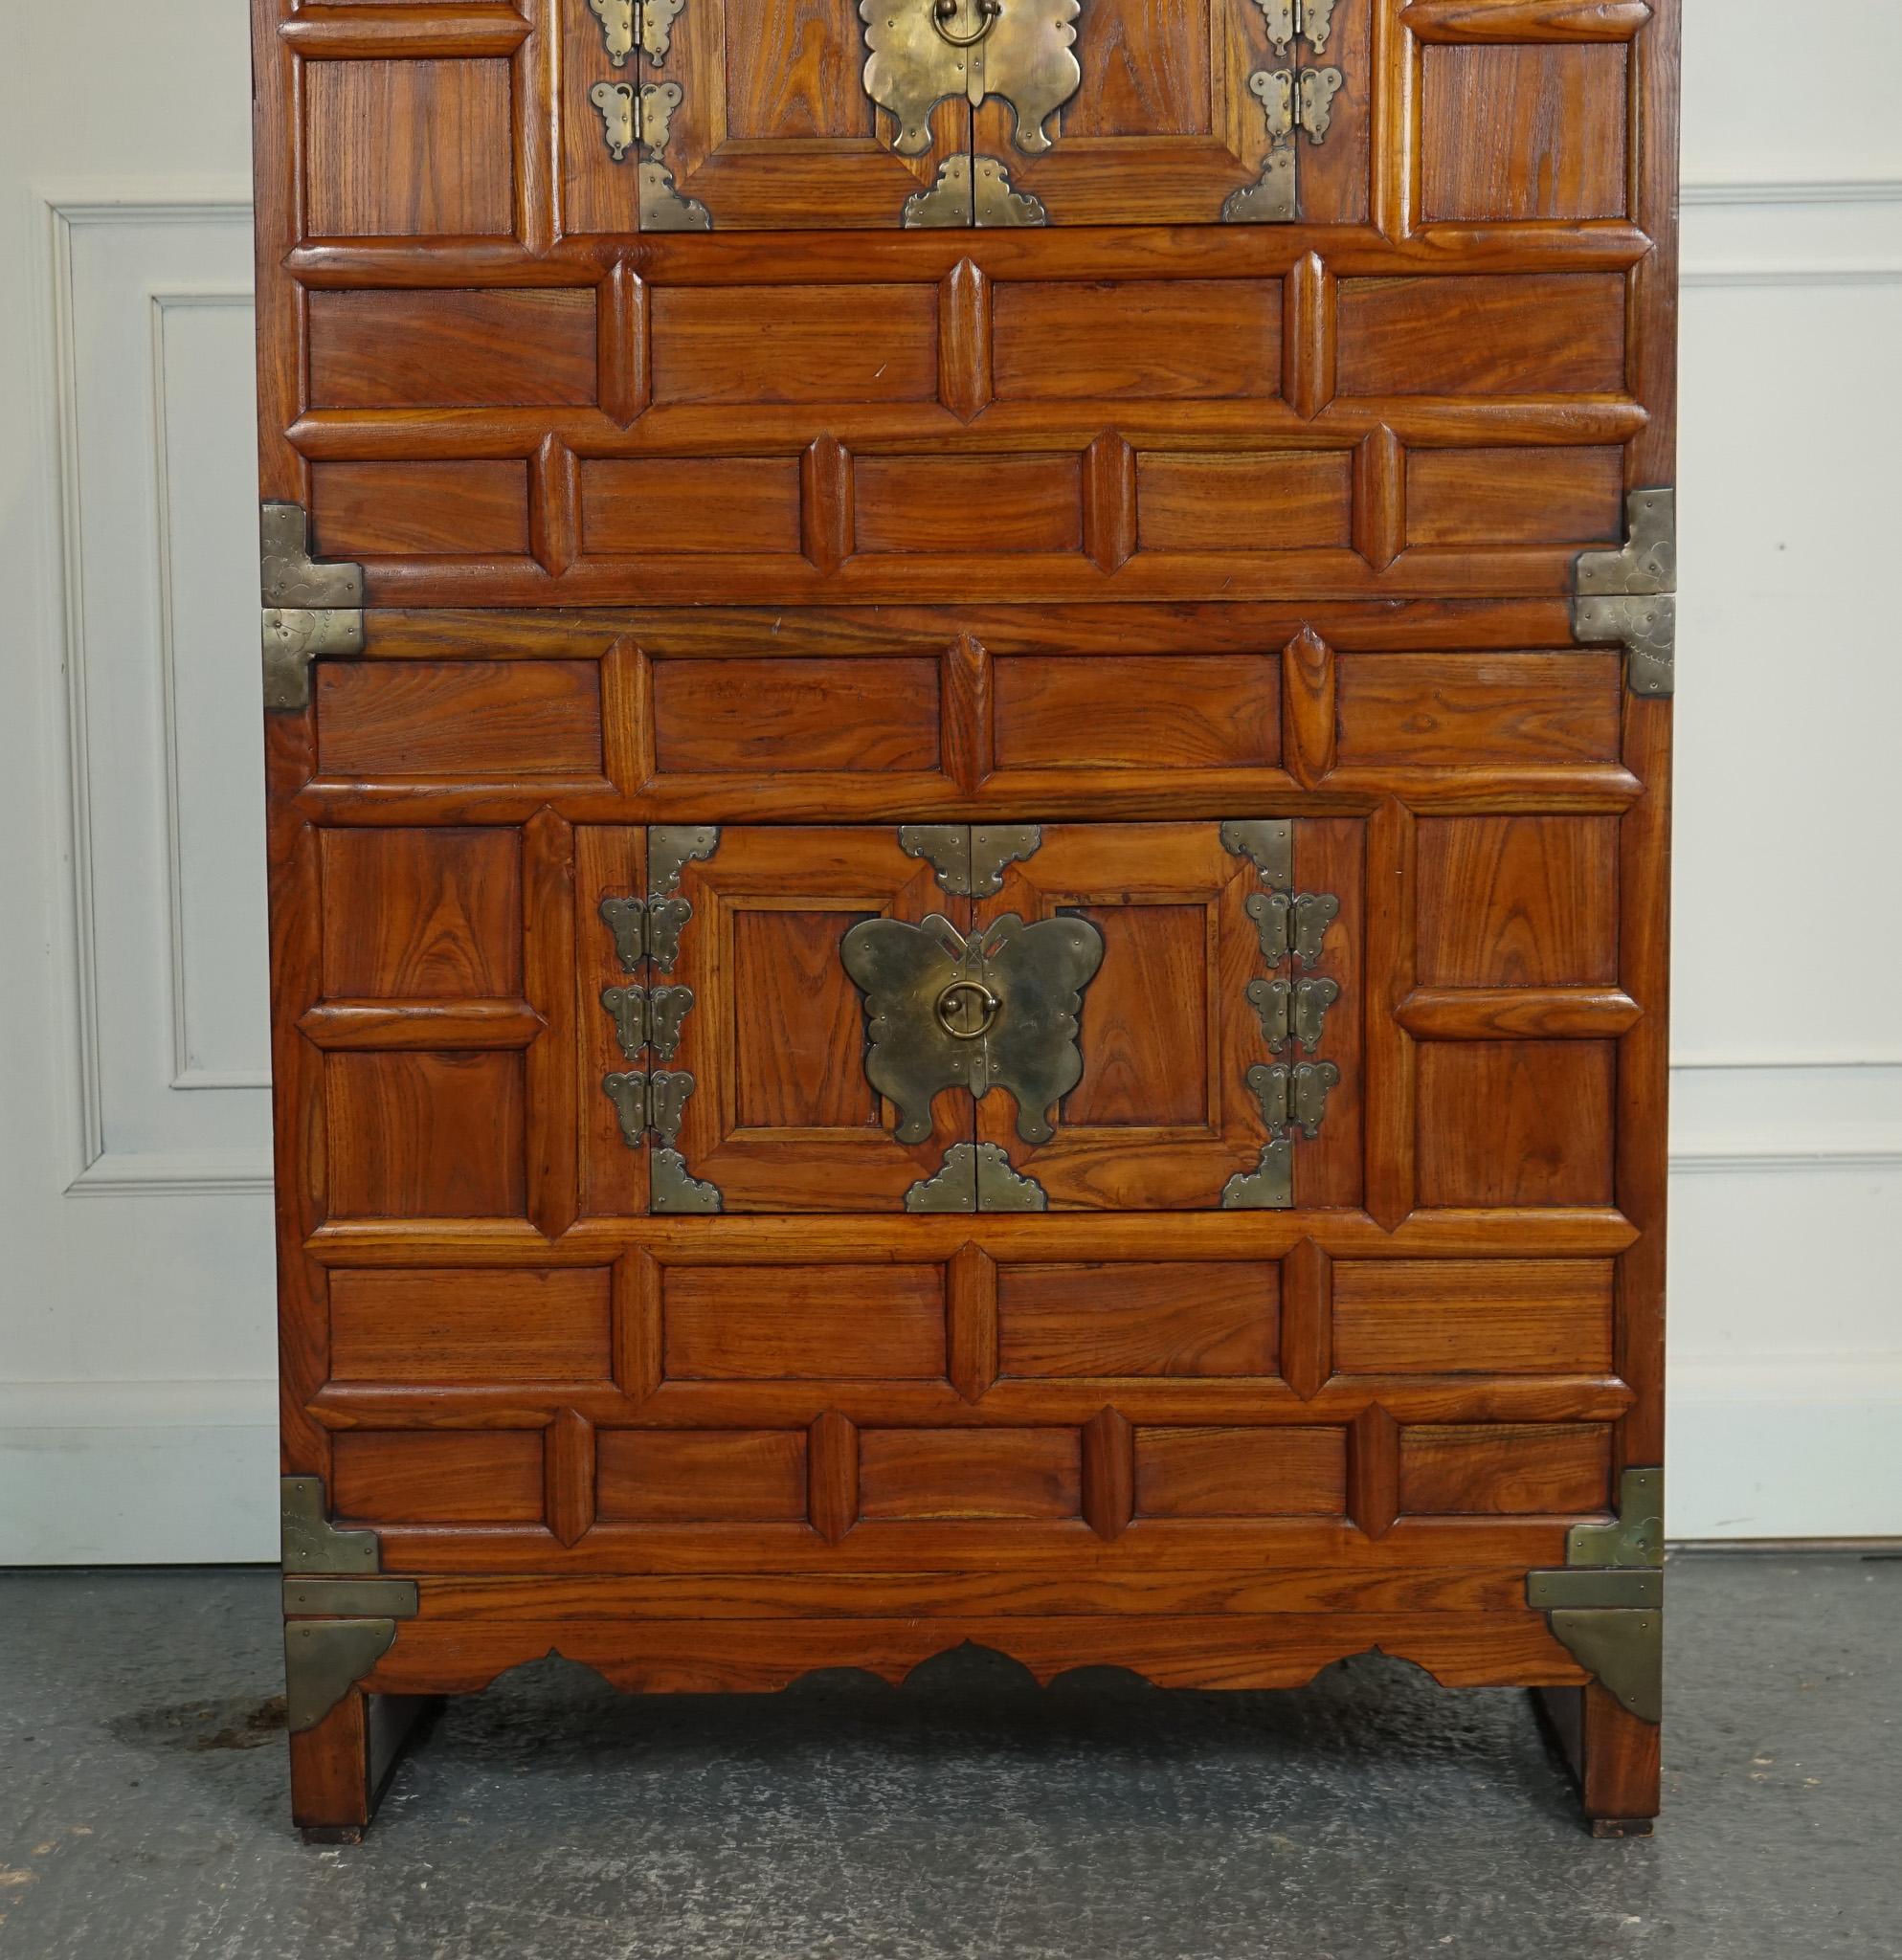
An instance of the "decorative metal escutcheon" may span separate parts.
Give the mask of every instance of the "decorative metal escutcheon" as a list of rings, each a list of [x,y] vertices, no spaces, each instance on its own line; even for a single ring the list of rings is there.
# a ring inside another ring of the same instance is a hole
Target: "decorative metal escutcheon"
[[[1052,145],[1043,124],[1080,87],[1083,74],[1073,50],[1081,0],[859,0],[868,56],[862,75],[865,93],[899,122],[894,147],[903,155],[920,155],[931,147],[930,115],[940,101],[961,95],[974,107],[991,95],[1006,100],[1015,112],[1014,145],[1024,153],[1041,153]]]
[[[1105,948],[1101,933],[1087,921],[1070,915],[1029,924],[1010,912],[968,941],[943,915],[931,914],[919,924],[883,918],[863,921],[845,933],[840,949],[845,969],[866,999],[868,1080],[900,1112],[897,1140],[913,1144],[931,1134],[931,1100],[944,1089],[962,1086],[980,1099],[994,1087],[1006,1088],[1018,1102],[1017,1129],[1027,1143],[1046,1143],[1055,1133],[1048,1113],[1083,1076],[1078,1026],[1083,991],[1101,966]]]

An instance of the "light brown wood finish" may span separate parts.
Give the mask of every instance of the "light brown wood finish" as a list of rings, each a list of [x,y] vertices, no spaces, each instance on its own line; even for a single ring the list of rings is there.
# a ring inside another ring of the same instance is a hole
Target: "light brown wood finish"
[[[1016,150],[1002,105],[940,104],[926,155],[903,160],[859,85],[864,47],[851,0],[692,0],[665,60],[618,72],[682,87],[664,160],[714,230],[638,233],[635,165],[610,162],[586,91],[610,73],[585,6],[310,8],[256,0],[262,494],[306,505],[319,552],[366,566],[366,657],[317,663],[312,708],[268,718],[284,1464],[381,1534],[386,1570],[419,1576],[423,1607],[367,1682],[292,1748],[299,1820],[354,1830],[369,1816],[376,1698],[474,1686],[554,1645],[633,1687],[764,1687],[838,1663],[897,1674],[966,1637],[1006,1648],[1042,1675],[1103,1659],[1189,1685],[1287,1685],[1375,1643],[1456,1682],[1536,1683],[1572,1713],[1588,1811],[1630,1823],[1656,1810],[1657,1737],[1595,1685],[1523,1602],[1526,1570],[1563,1562],[1567,1525],[1610,1506],[1618,1469],[1661,1460],[1669,703],[1626,695],[1617,649],[1574,644],[1565,602],[1578,551],[1618,541],[1626,489],[1672,482],[1676,6],[1542,0],[1341,0],[1328,55],[1347,76],[1327,143],[1300,146],[1301,225],[1218,226],[1221,199],[1261,168],[1261,10],[1241,0],[1085,1],[1082,86],[1040,158]],[[1082,1011],[1084,1075],[1044,1147],[1023,1145],[1009,1096],[940,1099],[931,1141],[903,1147],[861,1072],[862,1009],[837,958],[853,919],[1074,909],[1109,947]],[[1297,885],[1342,899],[1320,969],[1343,988],[1321,1052],[1343,1071],[1287,1214],[1215,1210],[1224,1178],[1255,1162],[1252,869],[1215,841],[1234,815],[1294,819]],[[675,1066],[695,1076],[680,1147],[727,1215],[651,1217],[648,1147],[629,1148],[600,1079],[626,1066],[601,990],[662,980],[695,989]],[[719,824],[672,974],[621,970],[598,902],[647,893],[647,825]],[[899,207],[974,145],[1049,206],[1047,229],[901,232]],[[1039,822],[1043,844],[974,907],[897,849],[898,824]],[[899,1208],[951,1143],[983,1137],[1045,1188],[1045,1214],[918,1217]]]

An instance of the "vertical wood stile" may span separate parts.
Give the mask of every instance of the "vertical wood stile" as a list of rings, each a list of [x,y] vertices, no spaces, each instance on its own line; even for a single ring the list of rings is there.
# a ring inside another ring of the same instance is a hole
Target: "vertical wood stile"
[[[617,1259],[613,1269],[612,1303],[615,1381],[623,1392],[638,1403],[658,1392],[664,1374],[662,1267],[651,1253],[638,1249]]]
[[[595,1448],[593,1424],[572,1408],[558,1410],[544,1433],[545,1504],[548,1526],[562,1546],[572,1547],[593,1525],[595,1506]]]
[[[1314,789],[1335,767],[1337,742],[1335,659],[1331,647],[1310,629],[1305,627],[1283,650],[1282,681],[1284,766],[1303,789]]]
[[[803,555],[823,573],[837,571],[854,550],[852,457],[841,443],[830,434],[820,434],[806,448],[801,462],[801,535]]]
[[[1373,7],[1372,87],[1373,91],[1371,213],[1376,226],[1389,240],[1405,240],[1417,227],[1420,199],[1420,108],[1419,67],[1415,40],[1400,17],[1400,9],[1384,3]]]
[[[1680,250],[1676,216],[1679,191],[1679,5],[1657,7],[1632,39],[1628,58],[1634,66],[1628,154],[1632,171],[1629,212],[1651,241],[1651,251],[1634,266],[1627,286],[1627,388],[1648,409],[1646,426],[1624,449],[1626,487],[1637,488],[1672,483],[1676,477],[1677,375],[1676,301]]]
[[[302,241],[304,210],[303,111],[301,64],[280,36],[277,10],[253,7],[254,146],[261,166],[257,172],[254,206],[257,340],[258,354],[259,497],[308,503],[307,464],[281,436],[309,404],[305,289],[282,277],[282,259]]]
[[[1304,1238],[1290,1249],[1282,1265],[1279,1333],[1280,1371],[1285,1382],[1303,1399],[1310,1399],[1325,1384],[1332,1372],[1332,1260],[1313,1238]]]
[[[1129,560],[1136,545],[1136,472],[1134,448],[1119,434],[1108,433],[1099,435],[1085,452],[1084,473],[1084,534],[1085,554],[1106,573],[1113,572]]]
[[[1085,1427],[1082,1434],[1082,1502],[1085,1520],[1100,1537],[1112,1541],[1128,1527],[1134,1511],[1133,1426],[1116,1410],[1106,1406]]]
[[[657,731],[654,713],[652,661],[643,648],[630,637],[618,637],[602,656],[600,674],[603,764],[607,778],[623,796],[638,793],[649,786],[658,772]]]
[[[576,455],[551,434],[539,445],[529,468],[530,549],[535,559],[549,575],[558,577],[571,568],[579,554],[581,513],[580,463]]]
[[[1379,1539],[1391,1528],[1399,1512],[1399,1424],[1380,1404],[1372,1403],[1350,1424],[1348,1432],[1348,1504],[1351,1521],[1371,1538]]]
[[[978,1403],[996,1382],[998,1368],[997,1287],[996,1263],[980,1246],[966,1243],[951,1257],[947,1273],[947,1329],[948,1371],[952,1386],[967,1402]]]
[[[1301,416],[1311,418],[1330,403],[1335,393],[1336,281],[1318,254],[1310,252],[1297,259],[1285,278],[1283,306],[1283,392],[1290,408]]]
[[[857,1426],[839,1412],[828,1409],[813,1422],[808,1432],[808,1511],[810,1524],[829,1543],[838,1544],[857,1522],[860,1506],[860,1468]]]
[[[526,1051],[528,1214],[537,1229],[551,1238],[572,1225],[579,1210],[579,1142],[573,1058],[575,1043],[574,835],[572,826],[546,806],[523,829],[523,875],[526,991],[546,1025]]]
[[[1386,570],[1399,555],[1405,544],[1405,450],[1395,431],[1383,425],[1367,434],[1355,448],[1353,468],[1353,546],[1376,570]]]
[[[512,64],[511,86],[517,234],[524,248],[537,256],[550,252],[560,235],[561,128],[559,110],[561,61],[560,10],[553,0],[546,0],[530,11],[530,31],[518,48]]]
[[[941,280],[938,291],[938,341],[939,398],[946,409],[966,422],[974,418],[993,399],[991,285],[985,274],[970,259],[961,259]]]
[[[1415,819],[1412,811],[1389,799],[1369,819],[1365,984],[1365,1038],[1366,1207],[1377,1223],[1391,1232],[1414,1210],[1416,1187],[1416,1058],[1414,1042],[1396,1017],[1399,1006],[1412,987],[1415,965]]]
[[[625,258],[616,258],[597,292],[597,392],[601,410],[624,429],[646,410],[651,400],[648,286]]]
[[[628,984],[596,907],[603,897],[645,892],[645,832],[635,826],[583,824],[575,830],[574,916],[577,955],[571,988],[578,1016],[574,1066],[581,1152],[581,1210],[586,1216],[644,1214],[648,1206],[647,1150],[628,1148],[621,1135],[617,1116],[601,1086],[604,1074],[629,1067],[600,996],[606,986]]]
[[[987,648],[968,634],[960,634],[944,655],[942,679],[943,724],[941,735],[944,768],[961,793],[973,794],[990,775],[995,768],[995,710],[994,665]]]

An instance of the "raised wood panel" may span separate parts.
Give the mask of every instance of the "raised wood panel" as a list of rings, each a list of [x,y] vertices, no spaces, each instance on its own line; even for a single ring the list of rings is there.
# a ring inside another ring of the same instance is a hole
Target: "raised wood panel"
[[[1412,449],[1406,463],[1406,540],[1411,545],[1609,543],[1622,538],[1623,457],[1616,447],[1590,448]]]
[[[1612,761],[1619,755],[1622,656],[1617,653],[1349,654],[1335,663],[1337,754],[1339,763],[1446,768],[1522,764],[1583,765]]]
[[[513,998],[520,994],[522,925],[519,835],[503,829],[325,830],[320,834],[323,879],[322,968],[324,994],[341,998]]]
[[[1088,1061],[1081,1080],[1063,1102],[1062,1122],[1086,1126],[1184,1126],[1202,1122],[1208,1114],[1209,1050],[1215,1038],[1206,1005],[1216,932],[1209,906],[1203,903],[1138,902],[1068,908],[1093,923],[1105,941],[1103,961],[1085,996],[1079,1039]]]
[[[876,1127],[880,1102],[863,1070],[864,1024],[861,998],[843,967],[839,949],[845,932],[871,913],[748,907],[736,910],[732,920],[732,989],[737,1007],[734,1030],[734,1110],[740,1128],[778,1129]]]
[[[947,1356],[945,1269],[935,1264],[823,1264],[813,1265],[669,1266],[663,1272],[663,1374],[667,1380],[932,1380],[944,1377]]]
[[[346,1053],[324,1056],[329,1202],[338,1216],[391,1217],[523,1216],[526,1206],[525,1081],[522,1057],[515,1053]]]
[[[655,403],[897,402],[930,400],[937,390],[937,295],[934,286],[888,284],[660,287],[650,299],[652,395]]]
[[[777,140],[789,146],[799,139],[855,137],[870,133],[874,111],[861,83],[863,41],[853,0],[801,0],[794,7],[739,6],[727,9],[723,23],[725,128],[729,137],[740,141]]]
[[[1421,1044],[1417,1052],[1419,1190],[1426,1206],[1549,1206],[1606,1204],[1612,1198],[1612,1123],[1615,1050],[1613,1043],[1561,1040]]]
[[[320,409],[577,405],[594,402],[597,389],[597,302],[593,287],[521,290],[317,290],[309,294],[310,402]]]
[[[1595,393],[1619,391],[1624,382],[1625,281],[1617,275],[1512,274],[1451,277],[1343,279],[1338,290],[1337,387],[1342,394],[1372,395]]]
[[[1138,547],[1150,551],[1267,551],[1347,546],[1351,529],[1351,462],[1345,451],[1231,454],[1150,452],[1137,455]]]
[[[312,237],[501,234],[512,230],[513,195],[509,67],[503,59],[406,60],[319,60],[302,65],[305,126],[305,229]]]
[[[995,391],[1001,400],[1083,398],[1175,399],[1275,396],[1280,390],[1282,287],[1277,279],[1056,281],[1001,282],[995,288],[992,365]]]
[[[1421,212],[1427,220],[1490,221],[1614,218],[1627,212],[1627,51],[1620,43],[1431,45],[1421,50]]]
[[[860,1436],[861,1516],[868,1521],[979,1520],[1059,1520],[1081,1516],[1081,1433],[1071,1429],[866,1429]]]
[[[1003,1265],[996,1278],[997,1348],[1000,1372],[1007,1377],[1212,1377],[1273,1375],[1277,1368],[1280,1266],[1273,1262],[1188,1260]]]
[[[1138,1427],[1134,1434],[1136,1515],[1152,1518],[1340,1516],[1346,1505],[1346,1431],[1340,1427]]]
[[[999,768],[1101,768],[1154,770],[1172,768],[1273,767],[1281,758],[1280,660],[1274,657],[1222,655],[1106,656],[1087,657],[1020,656],[999,659],[995,666],[995,759]]]
[[[762,774],[934,770],[941,760],[941,664],[934,657],[917,657],[749,658],[660,661],[655,666],[653,687],[656,758],[662,771],[736,775],[755,782]]]
[[[316,666],[317,764],[321,773],[375,778],[570,777],[598,775],[603,768],[600,671],[596,660],[468,661],[320,661]]]
[[[857,549],[868,553],[1001,553],[1079,551],[1082,546],[1082,458],[1076,455],[927,456],[861,457],[854,463]]]
[[[544,1515],[543,1438],[540,1432],[382,1432],[356,1430],[340,1433],[333,1438],[330,1499],[336,1516],[376,1524],[469,1525],[539,1523]]]
[[[1615,981],[1617,977],[1618,819],[1596,817],[1512,816],[1421,819],[1417,830],[1417,977],[1422,985],[1455,987],[1522,987]]]
[[[329,1281],[330,1375],[335,1381],[466,1384],[602,1380],[611,1374],[610,1276],[605,1269],[565,1268],[550,1270],[345,1270],[332,1273]]]
[[[1212,0],[1177,0],[1163,22],[1149,0],[1090,0],[1088,58],[1080,61],[1082,82],[1061,115],[1063,135],[1073,140],[1090,137],[1155,137],[1164,133],[1203,132],[1209,128],[1211,99],[1209,19]]]
[[[310,472],[312,525],[317,549],[324,556],[341,558],[506,556],[526,553],[529,547],[526,465],[520,460],[482,461],[341,461],[313,463]]]
[[[765,1523],[803,1521],[807,1514],[807,1437],[803,1431],[763,1430],[680,1431],[603,1429],[596,1436],[596,1505],[602,1521],[650,1523]]]
[[[1400,1507],[1403,1514],[1504,1515],[1590,1513],[1606,1507],[1610,1498],[1611,1429],[1601,1424],[1406,1426],[1399,1437]]]
[[[582,540],[585,552],[603,556],[675,553],[728,555],[798,552],[800,542],[799,469],[795,457],[758,457],[592,459],[581,464]]]
[[[1613,1362],[1614,1267],[1610,1260],[1455,1259],[1444,1260],[1360,1259],[1333,1263],[1333,1366],[1344,1373],[1602,1373]]]

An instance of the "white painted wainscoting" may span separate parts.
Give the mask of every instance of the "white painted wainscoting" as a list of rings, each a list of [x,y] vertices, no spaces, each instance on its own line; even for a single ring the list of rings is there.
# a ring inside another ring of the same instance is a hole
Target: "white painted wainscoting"
[[[0,281],[0,585],[13,598],[0,628],[0,1563],[269,1559],[275,1555],[275,1449],[253,461],[243,33],[226,0],[180,0],[132,73],[101,66],[77,9],[20,0],[28,61],[0,81],[0,250],[21,277]],[[1680,1537],[1902,1534],[1902,924],[1891,897],[1902,674],[1887,590],[1902,527],[1892,458],[1902,452],[1902,142],[1878,90],[1852,78],[1826,129],[1765,132],[1741,26],[1768,6],[1691,0],[1686,190],[1672,1276],[1671,1532]],[[1902,67],[1902,18],[1876,0],[1844,2],[1868,27],[1864,78]]]

